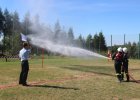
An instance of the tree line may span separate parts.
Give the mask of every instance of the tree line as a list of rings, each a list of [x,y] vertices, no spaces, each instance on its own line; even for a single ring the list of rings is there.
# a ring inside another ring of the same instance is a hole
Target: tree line
[[[129,57],[135,59],[140,59],[140,43],[138,42],[139,43],[133,42],[134,43],[129,42],[127,43],[126,43],[123,45],[116,45],[112,46],[112,52],[113,54],[117,49],[119,47],[126,47],[128,49]],[[111,48],[111,47],[107,47],[110,48]]]
[[[49,25],[45,26],[42,24],[41,23],[38,15],[35,16],[34,21],[35,19],[34,24],[31,19],[32,19],[29,12],[25,14],[25,15],[22,21],[21,20],[19,17],[19,15],[16,11],[14,12],[9,12],[7,8],[3,11],[0,7],[0,32],[1,30],[4,34],[3,45],[0,44],[0,53],[8,55],[16,55],[22,47],[22,43],[20,37],[20,33],[22,33],[26,35],[31,34],[39,34],[39,31],[37,30],[47,31],[51,37],[53,41],[54,42],[64,44],[68,44],[71,46],[73,46],[83,48],[92,51],[105,54],[110,47],[107,47],[105,38],[103,32],[101,31],[98,33],[93,34],[95,35],[90,34],[86,37],[84,37],[81,35],[78,36],[80,37],[75,38],[73,28],[71,27],[66,31],[64,27],[60,25],[59,20],[57,21],[56,22],[53,28]],[[137,58],[138,56],[138,43],[135,43],[131,44],[130,42],[125,46],[129,48],[131,52],[130,53],[133,58]],[[33,54],[37,54],[41,53],[37,47],[33,46]],[[116,51],[117,46],[116,45],[111,47],[112,51]],[[33,29],[30,27],[35,26],[37,27],[37,29]],[[50,52],[45,51],[48,53]]]
[[[38,14],[35,17],[35,24],[33,23],[32,23],[30,13],[26,13],[24,18],[21,22],[19,16],[19,14],[15,11],[14,13],[9,12],[6,8],[3,12],[1,8],[0,9],[0,30],[3,31],[4,35],[4,41],[3,45],[0,45],[1,52],[4,53],[13,54],[11,55],[17,54],[19,50],[21,47],[20,33],[22,33],[26,35],[30,34],[34,34],[39,33],[37,30],[41,30],[44,30],[44,29],[43,25],[41,25]],[[45,27],[45,31],[49,31],[50,35],[54,34],[53,35],[52,37],[55,43],[56,42],[60,42],[61,44],[66,43],[67,43],[72,46],[76,46],[93,51],[101,50],[102,51],[107,49],[107,47],[105,43],[105,39],[102,32],[101,32],[93,37],[89,34],[85,40],[81,35],[77,38],[74,37],[74,32],[72,28],[70,27],[67,32],[62,27],[59,22],[60,21],[57,21],[54,26],[54,29],[50,28],[49,25],[46,27]],[[35,29],[29,28],[34,25],[36,25],[37,29],[36,31]],[[33,51],[36,52],[36,50]]]

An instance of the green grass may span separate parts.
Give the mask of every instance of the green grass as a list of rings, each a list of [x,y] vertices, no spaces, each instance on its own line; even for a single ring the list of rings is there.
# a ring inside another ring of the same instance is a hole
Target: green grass
[[[115,77],[115,73],[113,63],[112,61],[108,62],[107,60],[103,59],[82,59],[78,58],[58,57],[53,57],[44,60],[44,64],[43,69],[41,63],[41,59],[31,59],[30,62],[30,69],[29,73],[28,80],[29,83],[37,81],[47,81],[47,83],[30,87],[25,87],[18,85],[13,87],[2,89],[0,91],[0,100],[139,100],[140,98],[140,84],[133,82],[122,82],[121,84],[117,82],[117,78]],[[8,85],[14,83],[18,83],[18,81],[20,70],[20,61],[16,60],[15,62],[0,62],[0,86],[3,85]],[[138,60],[130,60],[129,65],[130,72],[136,80],[140,80],[140,69],[139,64],[140,66],[140,61]]]

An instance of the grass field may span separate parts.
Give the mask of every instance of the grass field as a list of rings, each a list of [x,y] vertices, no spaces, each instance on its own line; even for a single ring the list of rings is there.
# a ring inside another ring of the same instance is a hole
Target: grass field
[[[20,61],[10,62],[0,62],[0,87],[5,86],[5,87],[5,88],[0,89],[0,100],[140,100],[140,84],[135,82],[132,79],[131,82],[125,82],[119,83],[117,82],[117,78],[115,77],[115,73],[112,60],[109,62],[105,59],[85,59],[75,58],[59,57],[55,57],[53,58],[49,58],[44,60],[44,64],[43,69],[41,63],[41,59],[31,59],[30,62],[30,69],[28,79],[28,83],[32,85],[33,86],[27,87],[25,87],[18,85],[18,81],[20,70]],[[129,67],[131,75],[137,80],[140,80],[140,61],[138,60],[130,60],[129,64],[131,65]],[[14,86],[10,87],[6,87],[6,86],[10,85],[13,84],[17,84]],[[33,85],[34,82],[35,84]]]

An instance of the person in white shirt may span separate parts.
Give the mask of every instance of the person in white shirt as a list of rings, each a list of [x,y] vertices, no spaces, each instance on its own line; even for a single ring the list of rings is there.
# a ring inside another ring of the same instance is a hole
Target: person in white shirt
[[[26,42],[23,43],[23,48],[21,49],[19,53],[19,57],[21,61],[21,71],[19,79],[19,84],[22,84],[24,86],[28,86],[27,81],[26,83],[27,80],[29,68],[29,62],[28,61],[30,52],[31,52],[29,44]]]

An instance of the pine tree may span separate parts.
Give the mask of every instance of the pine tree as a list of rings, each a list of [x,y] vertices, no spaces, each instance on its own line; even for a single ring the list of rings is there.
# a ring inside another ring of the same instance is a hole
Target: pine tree
[[[37,32],[34,32],[32,28],[30,28],[32,24],[30,16],[30,13],[28,11],[25,15],[24,19],[22,23],[22,33],[25,34],[32,34]],[[36,15],[35,19],[35,23],[36,27],[39,27],[39,24],[38,26],[39,22],[39,16],[37,17]]]
[[[54,28],[54,42],[58,42],[58,41],[61,36],[60,31],[61,33],[61,27],[59,23],[59,21],[57,21]]]
[[[5,37],[5,49],[10,53],[11,52],[12,44],[12,39],[13,25],[12,16],[6,8],[4,12],[5,20],[5,31],[4,29]]]
[[[69,28],[68,33],[68,42],[72,45],[74,42],[74,36],[73,29],[71,28]]]
[[[106,44],[105,39],[102,32],[99,32],[99,50],[104,51],[108,50],[107,49],[107,48]]]
[[[0,9],[0,32],[4,32],[5,26],[5,17],[1,8]],[[4,35],[3,45],[1,45],[1,50],[2,54],[4,54],[5,46],[5,32]]]
[[[99,50],[99,37],[97,33],[96,33],[93,38],[93,41],[94,51],[98,52],[96,51]]]
[[[78,38],[78,46],[84,48],[86,48],[86,44],[85,40],[82,36],[81,33]]]
[[[4,29],[5,19],[2,9],[0,7],[0,30],[3,31]]]
[[[19,16],[17,12],[15,11],[12,16],[13,26],[12,39],[12,55],[14,55],[18,53],[19,52],[15,52],[19,50],[20,46],[20,39],[21,25],[19,20]]]
[[[87,49],[92,50],[92,35],[90,33],[87,37],[86,41],[86,45]]]

